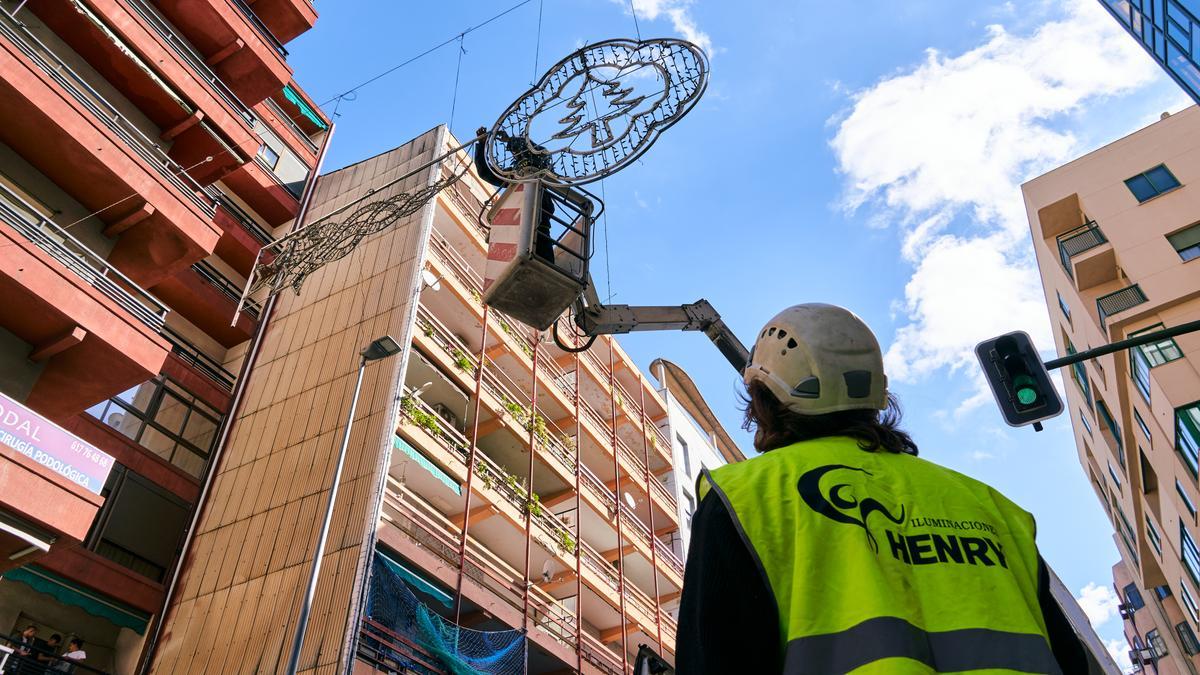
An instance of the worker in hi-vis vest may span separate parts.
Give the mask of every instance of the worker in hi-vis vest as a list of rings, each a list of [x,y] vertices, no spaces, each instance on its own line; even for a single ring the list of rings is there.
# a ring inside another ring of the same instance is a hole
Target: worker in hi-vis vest
[[[917,457],[917,444],[899,427],[900,413],[896,399],[888,393],[879,342],[861,319],[843,308],[820,303],[790,307],[774,317],[758,335],[744,378],[748,395],[745,418],[760,456],[704,472],[696,484],[701,503],[694,515],[677,634],[677,672],[683,675],[710,673],[865,674],[952,673],[1087,673],[1085,650],[1050,593],[1047,570],[1036,549],[1034,518],[988,485]]]

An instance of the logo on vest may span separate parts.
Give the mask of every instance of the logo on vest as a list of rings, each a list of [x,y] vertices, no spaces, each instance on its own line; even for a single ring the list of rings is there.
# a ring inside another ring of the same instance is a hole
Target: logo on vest
[[[890,522],[901,527],[903,531],[896,531],[889,527],[884,531],[894,560],[907,565],[922,565],[947,563],[1007,567],[1007,560],[1000,543],[987,536],[967,536],[962,531],[978,531],[996,535],[996,529],[990,524],[976,520],[961,520],[950,518],[910,517],[904,504],[899,505],[897,514],[873,497],[862,495],[867,486],[856,487],[846,480],[874,475],[862,468],[843,465],[824,465],[810,470],[801,476],[797,485],[798,492],[807,506],[817,513],[836,522],[862,527],[873,552],[879,554],[879,544],[869,525],[869,517],[874,513],[879,513]],[[859,476],[850,475],[823,492],[820,482],[826,475],[836,471],[858,472]],[[958,534],[948,534],[945,530],[956,530]],[[926,532],[921,530],[943,530]],[[907,532],[916,529],[917,533]]]

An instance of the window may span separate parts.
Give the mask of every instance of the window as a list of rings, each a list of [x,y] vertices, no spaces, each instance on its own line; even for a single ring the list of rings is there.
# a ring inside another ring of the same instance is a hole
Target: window
[[[1127,186],[1139,203],[1146,201],[1180,186],[1179,182],[1164,165],[1161,164],[1142,173],[1125,180]]]
[[[1171,243],[1183,261],[1189,261],[1200,257],[1200,222],[1172,235],[1167,236],[1168,241]]]
[[[1197,513],[1195,506],[1182,485],[1177,479],[1175,483],[1176,490],[1182,502],[1191,516],[1194,521]]]
[[[1138,348],[1131,348],[1130,353],[1131,376],[1140,394],[1145,402],[1149,403],[1151,399],[1150,386],[1150,366],[1143,352]]]
[[[687,504],[685,515],[686,520],[689,527],[691,526],[692,518],[696,508],[694,497],[686,492],[683,493]]]
[[[220,412],[200,400],[166,376],[161,375],[88,409],[88,413],[147,449],[195,477],[201,477],[209,457],[222,416]]]
[[[1165,338],[1167,339],[1132,348],[1142,352],[1151,368],[1155,367],[1182,357],[1182,352],[1173,338]],[[1129,338],[1149,332],[1160,331],[1165,328],[1164,324],[1158,323],[1130,333]]]
[[[1080,417],[1082,423],[1084,428],[1090,437],[1092,434],[1092,428],[1085,414],[1081,408],[1079,411]]]
[[[1119,503],[1114,496],[1113,501],[1113,506],[1119,517],[1120,521],[1118,529],[1120,536],[1134,563],[1137,563],[1138,559],[1137,550],[1135,546],[1136,538],[1132,527]]]
[[[1120,479],[1109,462],[1107,465],[1108,471],[1113,482],[1119,493],[1122,488],[1122,484]]]
[[[1180,583],[1180,597],[1193,623],[1198,622],[1198,608],[1189,590],[1185,581],[1181,578]]]
[[[1129,605],[1131,609],[1135,611],[1143,608],[1145,604],[1140,592],[1135,584],[1127,584],[1122,590],[1122,595],[1124,596],[1125,602]]]
[[[1200,459],[1200,403],[1195,403],[1189,406],[1176,410],[1176,447],[1194,475],[1196,476]]]
[[[280,157],[279,153],[273,149],[268,145],[264,143],[260,147],[257,154],[259,159],[271,170],[275,170],[278,164]]]
[[[1123,449],[1123,444],[1121,432],[1118,426],[1105,403],[1101,400],[1097,398],[1096,405],[1097,415],[1112,436],[1117,450],[1117,455],[1122,467],[1125,467]]]
[[[93,524],[85,543],[86,548],[122,566],[157,582],[162,582],[174,559],[188,519],[188,506],[182,500],[134,472],[118,464],[111,473],[102,492],[105,502]]]
[[[676,439],[679,445],[685,472],[689,481],[694,478],[691,467],[691,462],[688,444],[681,436],[677,434]]]
[[[1180,641],[1186,654],[1193,655],[1200,653],[1200,643],[1191,627],[1185,622],[1181,622],[1175,626],[1176,632],[1180,639]]]
[[[1056,294],[1059,307],[1069,324],[1073,325],[1071,315],[1070,308],[1057,290]]]
[[[1194,582],[1200,584],[1200,552],[1182,520],[1180,523],[1181,560],[1184,564],[1186,570]]]
[[[1084,362],[1078,362],[1072,365],[1072,378],[1083,394],[1085,399],[1090,407],[1092,403],[1091,391]],[[1066,347],[1068,355],[1077,353],[1072,343],[1068,339]]]
[[[1160,557],[1162,552],[1161,545],[1161,537],[1159,533],[1148,516],[1145,516],[1145,521],[1148,539],[1156,552]]]
[[[1167,646],[1158,629],[1156,628],[1147,632],[1145,636],[1145,644],[1152,652],[1155,659],[1160,659],[1168,654]]]
[[[1152,438],[1147,425],[1135,407],[1133,410],[1133,415],[1135,422],[1146,439],[1152,442]]]

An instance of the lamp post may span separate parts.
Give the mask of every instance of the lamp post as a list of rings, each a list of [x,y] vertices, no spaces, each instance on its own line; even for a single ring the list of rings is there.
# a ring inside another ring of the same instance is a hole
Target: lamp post
[[[330,490],[314,556],[307,588],[301,607],[286,674],[295,675],[306,631],[312,604],[317,586],[321,564],[327,542],[327,538],[347,450],[366,365],[368,362],[383,359],[394,355],[400,351],[402,347],[392,338],[386,335],[373,341],[360,352],[360,362],[357,374],[357,379]]]

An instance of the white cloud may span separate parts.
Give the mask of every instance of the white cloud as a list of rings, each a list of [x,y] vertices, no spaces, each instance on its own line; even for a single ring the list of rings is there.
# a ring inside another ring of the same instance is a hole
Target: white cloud
[[[1052,344],[1040,282],[1032,254],[1019,183],[1079,154],[1079,142],[1063,122],[1091,105],[1145,86],[1156,79],[1157,67],[1093,0],[1072,0],[1064,4],[1062,20],[1047,22],[1029,36],[1012,35],[999,25],[990,26],[985,44],[955,57],[929,50],[923,63],[853,95],[851,110],[838,121],[831,145],[847,183],[841,206],[846,210],[867,209],[872,227],[885,219],[902,232],[901,256],[914,267],[899,308],[904,320],[886,354],[889,375],[897,381],[916,381],[940,369],[974,369],[972,349],[979,340],[1015,329],[1026,329],[1043,348]],[[982,392],[960,407],[960,412],[985,403],[989,396]]]
[[[1119,599],[1111,587],[1107,585],[1100,585],[1093,582],[1088,584],[1080,590],[1076,600],[1088,618],[1094,628],[1098,628],[1118,614]]]
[[[710,36],[699,28],[690,11],[693,0],[632,0],[633,7],[636,12],[639,21],[654,21],[663,16],[670,20],[674,29],[687,40],[701,47],[708,54],[712,57],[712,44]],[[628,13],[630,6],[630,0],[611,0],[617,4],[622,5]],[[644,33],[647,37],[651,37],[650,33]]]
[[[1130,649],[1128,644],[1124,640],[1114,639],[1106,642],[1106,647],[1116,663],[1120,672],[1129,672],[1133,667],[1129,654]]]
[[[994,459],[995,455],[989,452],[977,450],[971,453],[971,459],[977,462]]]

